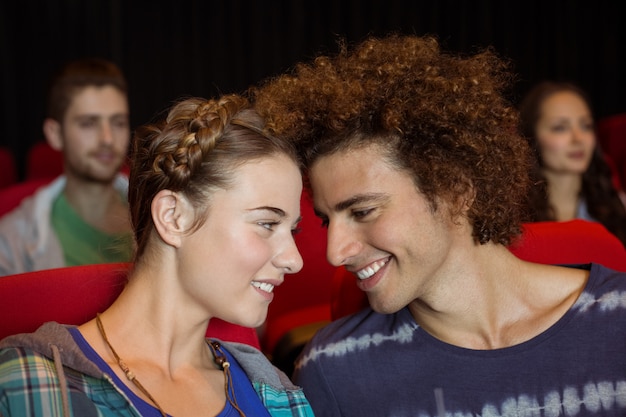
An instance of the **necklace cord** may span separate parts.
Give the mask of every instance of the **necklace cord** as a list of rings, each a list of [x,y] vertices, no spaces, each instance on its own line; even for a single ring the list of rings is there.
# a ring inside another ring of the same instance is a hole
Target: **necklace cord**
[[[237,411],[241,417],[245,417],[244,413],[239,407],[236,398],[230,370],[230,364],[221,348],[220,342],[214,341],[210,341],[208,344],[214,357],[215,362],[223,371],[225,380],[224,384],[225,394],[228,401]],[[160,412],[163,417],[167,417],[166,413],[154,398],[139,381],[134,374],[120,357],[115,350],[108,339],[104,327],[100,318],[100,313],[97,313],[96,318],[97,327],[103,339],[111,351],[119,366],[126,376],[156,407]]]
[[[213,354],[215,362],[224,372],[225,378],[225,382],[224,386],[227,399],[231,405],[235,408],[241,417],[245,417],[244,412],[239,408],[235,393],[230,370],[230,365],[223,351],[219,342],[215,341],[209,341],[209,346]]]
[[[120,357],[115,350],[108,339],[100,317],[99,312],[96,316],[96,322],[100,333],[105,342],[111,351],[117,362],[120,369],[124,372],[126,376],[141,392],[147,396],[150,400],[159,410],[163,417],[167,417],[167,415],[160,405],[158,403],[142,384],[139,381],[134,374]]]

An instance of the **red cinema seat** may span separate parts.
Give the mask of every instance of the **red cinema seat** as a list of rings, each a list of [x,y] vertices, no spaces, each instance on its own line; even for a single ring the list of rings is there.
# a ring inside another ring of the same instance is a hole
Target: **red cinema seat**
[[[61,152],[54,149],[45,141],[38,141],[30,147],[27,154],[26,169],[26,180],[47,178],[50,179],[62,174],[63,172],[63,157]]]
[[[35,193],[36,190],[42,186],[47,184],[52,180],[49,178],[39,178],[37,179],[27,180],[13,184],[0,190],[0,216],[1,216],[9,212],[18,206],[23,199]]]
[[[302,270],[298,274],[286,275],[284,283],[274,289],[275,296],[268,310],[268,316],[262,331],[261,341],[264,352],[275,364],[289,375],[293,367],[293,361],[306,342],[316,330],[330,322],[330,287],[335,268],[326,261],[326,229],[321,227],[321,220],[315,216],[312,204],[305,194],[301,201],[301,212],[302,220],[299,225],[300,231],[295,238],[304,263]]]
[[[618,175],[622,188],[626,187],[626,113],[622,113],[602,118],[597,123],[597,132],[598,142],[601,148],[606,155]]]
[[[54,321],[65,324],[78,325],[90,320],[110,305],[123,289],[131,263],[109,263],[67,267],[16,274],[0,278],[0,339],[12,334],[32,332],[45,322]],[[212,319],[207,330],[207,336],[229,341],[245,343],[260,349],[260,343],[255,329],[232,324],[218,319]]]
[[[4,188],[17,182],[18,180],[18,175],[14,155],[9,149],[4,147],[0,147],[0,189]]]

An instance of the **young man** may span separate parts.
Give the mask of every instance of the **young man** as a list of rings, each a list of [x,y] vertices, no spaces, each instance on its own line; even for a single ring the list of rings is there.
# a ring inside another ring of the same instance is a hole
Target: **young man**
[[[0,275],[73,265],[123,261],[130,260],[132,243],[127,205],[127,178],[119,172],[126,158],[130,138],[129,111],[126,80],[118,67],[111,62],[100,59],[84,59],[67,63],[53,79],[48,96],[47,116],[43,123],[43,132],[49,144],[64,154],[64,174],[26,200],[18,207],[0,220]]]
[[[510,78],[506,63],[489,50],[467,57],[443,53],[435,39],[393,35],[382,39],[370,38],[353,49],[297,66],[296,72],[267,82],[256,91],[257,108],[264,113],[274,134],[292,138],[300,149],[317,213],[327,228],[327,260],[354,273],[356,285],[367,294],[371,308],[332,323],[316,335],[296,362],[295,382],[303,386],[317,416],[566,416],[625,415],[626,403],[626,276],[595,264],[569,268],[528,263],[513,256],[506,247],[518,236],[524,215],[523,202],[530,186],[528,145],[517,133],[517,112],[505,98]]]

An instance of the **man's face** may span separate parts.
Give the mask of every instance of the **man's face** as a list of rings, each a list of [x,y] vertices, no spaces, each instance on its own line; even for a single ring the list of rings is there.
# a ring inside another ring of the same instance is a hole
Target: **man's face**
[[[66,112],[64,119],[59,127],[59,135],[65,162],[65,170],[67,175],[97,182],[109,182],[114,179],[125,159],[127,152],[130,138],[129,115],[127,96],[111,85],[101,87],[87,87],[76,94]]]
[[[359,149],[343,151],[318,159],[309,170],[316,212],[328,227],[328,241],[327,256],[330,263],[336,266],[343,265],[357,276],[357,286],[367,294],[371,306],[377,311],[383,313],[392,313],[420,298],[428,298],[440,281],[439,277],[449,276],[455,266],[454,251],[460,245],[472,244],[471,233],[466,221],[452,221],[448,210],[442,207],[435,212],[427,200],[417,189],[411,176],[405,171],[401,171],[385,162],[382,148],[374,145]]]

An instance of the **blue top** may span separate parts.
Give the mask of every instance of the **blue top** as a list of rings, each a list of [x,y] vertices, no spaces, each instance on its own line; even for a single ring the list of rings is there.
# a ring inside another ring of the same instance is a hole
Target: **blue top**
[[[578,204],[576,213],[575,217],[578,219],[581,219],[590,221],[597,222],[598,220],[592,217],[588,211],[588,207],[586,203],[583,199],[580,199]]]
[[[510,347],[490,350],[475,350],[463,348],[440,341],[422,329],[415,321],[407,308],[393,314],[383,315],[367,309],[332,323],[317,334],[298,359],[294,379],[302,387],[317,416],[435,417],[439,415],[437,405],[444,407],[447,416],[489,417],[504,416],[626,416],[626,273],[613,271],[597,264],[583,266],[591,271],[586,287],[570,310],[554,325],[530,340]]]
[[[222,346],[222,350],[226,356],[230,364],[230,371],[235,393],[236,400],[239,407],[246,415],[253,416],[271,416],[256,393],[249,379],[235,358]],[[115,385],[120,388],[135,406],[142,416],[147,417],[161,417],[160,411],[153,405],[147,402],[135,394],[117,375],[110,367],[87,342],[77,328],[70,328],[69,330],[76,343],[86,356],[98,366],[102,371],[110,376],[113,380]],[[225,408],[215,417],[240,417],[238,411],[233,407],[229,401],[226,401]]]

